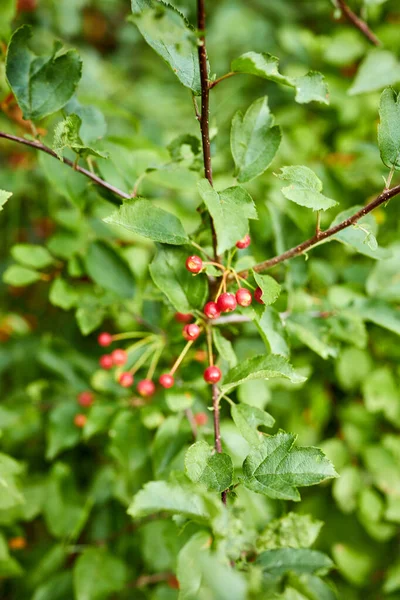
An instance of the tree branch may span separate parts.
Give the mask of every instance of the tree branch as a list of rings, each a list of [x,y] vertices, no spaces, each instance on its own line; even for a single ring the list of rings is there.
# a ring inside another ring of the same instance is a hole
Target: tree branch
[[[380,41],[370,29],[365,21],[364,21],[355,14],[345,2],[344,0],[336,0],[338,6],[349,22],[351,22],[373,45],[378,46],[382,45]]]
[[[131,195],[106,182],[94,173],[78,165],[66,158],[61,161],[76,171],[87,177],[97,184],[118,196],[124,199],[130,199]],[[27,140],[27,139],[2,132],[0,132],[0,138],[5,139],[19,143],[43,152],[53,157],[58,160],[60,160],[57,154],[52,149],[38,141]]]
[[[360,219],[371,212],[378,207],[400,193],[400,184],[389,189],[386,189],[377,197],[353,215],[340,223],[324,231],[320,231],[312,237],[298,245],[290,249],[279,255],[255,265],[252,269],[257,272],[261,272],[269,269],[282,262],[300,255],[309,249],[346,228],[354,224]],[[237,274],[245,278],[249,275],[249,270],[243,270]]]
[[[221,82],[222,81],[235,75],[239,74],[240,73],[233,72],[229,72],[224,75],[220,77],[213,81],[209,82],[209,89],[211,89]]]
[[[212,387],[213,412],[214,430],[215,449],[218,453],[222,453],[222,449],[220,429],[220,417],[219,396],[219,392],[217,384],[213,384]],[[226,490],[221,495],[222,502],[226,505]]]

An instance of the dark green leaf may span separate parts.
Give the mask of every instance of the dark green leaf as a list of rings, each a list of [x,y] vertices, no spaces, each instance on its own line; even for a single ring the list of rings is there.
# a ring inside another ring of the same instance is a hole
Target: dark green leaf
[[[47,432],[47,443],[46,458],[50,460],[54,459],[62,450],[73,447],[79,442],[81,435],[80,430],[74,425],[74,418],[78,411],[78,406],[73,402],[63,402],[54,408],[50,414],[49,425]]]
[[[233,348],[232,344],[229,340],[224,337],[218,328],[213,328],[212,331],[213,337],[213,341],[218,352],[220,357],[224,360],[226,360],[230,368],[236,367],[237,362],[237,358]]]
[[[259,317],[257,311],[254,311],[254,320],[257,327],[268,348],[272,354],[281,355],[288,358],[290,354],[287,337],[287,333],[282,322],[278,312],[274,309],[267,306]]]
[[[377,232],[377,225],[373,216],[369,214],[360,219],[356,224],[346,228],[334,235],[333,238],[342,243],[351,247],[358,252],[365,255],[378,260],[390,256],[390,252],[386,249],[382,248],[378,248],[377,242],[375,236]],[[330,225],[332,227],[345,220],[363,207],[360,206],[354,206],[338,214]]]
[[[393,90],[389,88],[384,90],[381,96],[379,109],[380,121],[378,128],[378,141],[382,162],[389,168],[395,167],[396,171],[400,169],[400,95]]]
[[[135,291],[135,284],[133,275],[126,262],[113,248],[102,242],[93,242],[89,247],[87,252],[84,258],[87,271],[90,277],[99,285],[105,289],[116,293],[119,297],[131,299]]]
[[[105,600],[115,593],[123,589],[125,586],[127,578],[127,569],[125,563],[119,558],[102,548],[87,548],[79,557],[74,566],[73,578],[76,600]]]
[[[261,425],[269,428],[273,427],[275,420],[270,414],[257,407],[242,403],[232,406],[231,413],[233,420],[243,436],[249,444],[257,446],[264,439],[265,435],[256,428]]]
[[[280,577],[288,573],[294,573],[301,574],[306,573],[323,575],[327,573],[334,565],[331,559],[326,555],[318,551],[304,548],[282,548],[265,551],[258,556],[256,562],[263,570],[267,575]]]

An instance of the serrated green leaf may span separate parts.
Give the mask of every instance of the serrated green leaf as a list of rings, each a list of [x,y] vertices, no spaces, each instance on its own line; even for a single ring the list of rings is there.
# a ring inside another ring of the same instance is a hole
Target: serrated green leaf
[[[375,237],[377,230],[377,225],[373,216],[369,214],[360,219],[355,225],[346,228],[336,234],[331,238],[351,247],[358,252],[365,255],[378,260],[386,258],[390,256],[390,251],[384,248],[378,248]],[[354,206],[338,214],[332,222],[330,228],[345,220],[362,208],[361,206]],[[367,242],[372,241],[372,246]]]
[[[179,219],[174,215],[156,206],[150,201],[142,199],[133,201],[124,202],[120,208],[110,216],[102,220],[108,223],[121,226],[137,234],[157,242],[175,245],[181,245],[188,242],[188,238]]]
[[[252,270],[252,273],[257,284],[261,288],[262,292],[261,298],[263,303],[267,306],[272,304],[276,301],[280,294],[281,290],[281,286],[277,283],[275,279],[268,275],[261,275]]]
[[[194,93],[199,94],[201,89],[196,33],[191,29],[183,15],[173,6],[165,2],[158,2],[154,0],[131,0],[133,20],[146,41],[167,63],[183,85],[191,89]]]
[[[256,564],[260,566],[269,575],[280,577],[291,572],[301,574],[305,573],[318,574],[322,575],[327,573],[334,565],[331,559],[326,555],[318,551],[305,548],[282,548],[280,549],[269,550],[260,554],[256,560]]]
[[[306,103],[314,100],[322,103],[329,104],[329,99],[328,90],[324,78],[320,73],[312,71],[301,77],[287,77],[279,73],[279,59],[271,54],[265,53],[248,52],[235,59],[231,64],[231,71],[239,73],[245,73],[250,74],[295,88],[296,90],[296,101],[300,103]]]
[[[389,168],[400,169],[400,95],[396,93],[393,89],[388,88],[383,91],[380,100],[379,112],[380,118],[380,122],[378,126],[378,141],[382,162]]]
[[[128,265],[122,257],[111,246],[99,241],[91,243],[84,257],[86,269],[90,277],[99,285],[105,289],[113,292],[122,298],[132,299],[135,291],[135,283],[133,275]]]
[[[8,200],[12,195],[12,193],[0,189],[0,211],[2,211],[4,206]]]
[[[304,344],[324,359],[331,357],[336,357],[338,353],[338,346],[330,340],[329,329],[322,319],[317,319],[306,314],[294,313],[286,319],[286,326],[288,331],[295,336]]]
[[[202,309],[206,301],[208,290],[208,285],[206,277],[202,274],[194,276],[185,268],[185,259],[193,253],[193,249],[190,247],[177,248],[172,246],[163,246],[159,245],[156,256],[149,267],[151,276],[154,282],[165,295],[177,311],[184,313],[188,313],[194,309]]]
[[[279,519],[275,519],[269,523],[257,538],[256,545],[258,551],[289,547],[294,548],[307,548],[313,545],[317,538],[323,525],[323,521],[315,520],[309,515],[290,512]]]
[[[57,124],[54,131],[53,149],[62,162],[65,149],[70,149],[84,159],[89,156],[94,156],[100,158],[106,158],[108,157],[107,153],[102,152],[91,147],[85,144],[80,136],[80,132],[82,121],[78,115],[74,114],[70,114],[62,121]]]
[[[191,482],[204,484],[208,489],[220,492],[224,491],[232,484],[233,472],[233,466],[232,461],[229,455],[224,453],[218,453],[204,441],[199,441],[192,445],[187,451],[185,457],[185,470]]]
[[[348,92],[351,95],[366,93],[378,90],[384,87],[397,83],[400,79],[400,64],[393,53],[387,50],[379,49],[372,49],[363,60],[359,68],[353,84]]]
[[[248,219],[258,219],[257,212],[253,201],[251,197],[245,189],[239,186],[228,188],[220,192],[215,191],[211,186],[207,179],[203,179],[198,182],[198,190],[212,217],[217,236],[218,244],[217,248],[218,253],[222,253],[231,248],[248,233]]]
[[[17,265],[11,265],[3,274],[3,280],[6,284],[18,287],[22,287],[30,285],[40,280],[42,275],[35,270]]]
[[[297,487],[315,485],[327,479],[338,476],[333,466],[320,449],[312,447],[293,447],[297,436],[287,433],[278,433],[277,435],[264,438],[261,444],[254,448],[243,463],[243,483],[250,489],[256,492],[264,494],[272,498],[299,501],[300,497]]]
[[[244,361],[236,367],[230,370],[224,378],[224,383],[222,387],[223,392],[225,393],[246,381],[254,379],[266,379],[282,377],[288,379],[293,383],[302,383],[307,379],[296,372],[286,359],[282,356],[272,355],[267,356],[263,355],[258,355]]]
[[[11,249],[11,253],[14,259],[19,262],[28,267],[31,267],[35,269],[42,269],[47,267],[55,261],[47,249],[43,246],[28,244],[16,244]]]
[[[235,353],[231,342],[223,336],[219,329],[214,327],[212,330],[213,341],[218,352],[220,356],[223,360],[226,360],[230,368],[236,367],[237,362],[237,358]]]
[[[74,566],[73,578],[76,600],[105,600],[115,593],[123,589],[126,583],[128,574],[125,563],[119,558],[115,556],[103,548],[86,548],[78,558]]]
[[[330,199],[322,194],[322,183],[312,170],[304,166],[290,166],[281,168],[281,173],[276,175],[278,178],[288,182],[290,185],[281,189],[283,196],[301,206],[311,208],[315,211],[320,210],[326,210],[338,204],[335,200]]]
[[[240,404],[235,404],[231,409],[231,413],[233,420],[241,433],[248,443],[256,446],[261,443],[265,436],[262,432],[258,431],[258,426],[262,425],[269,428],[273,427],[275,420],[270,414],[257,407],[242,403]]]
[[[73,95],[81,77],[82,63],[76,51],[72,50],[62,53],[60,44],[55,42],[53,52],[50,56],[38,56],[31,51],[28,44],[32,34],[31,26],[24,25],[15,31],[8,46],[6,61],[6,75],[11,88],[22,111],[25,119],[38,120],[61,109]]]
[[[274,125],[274,118],[269,109],[267,96],[255,101],[248,109],[244,116],[239,110],[233,117],[230,137],[232,154],[235,162],[237,178],[240,183],[249,181],[262,174],[268,167],[272,161],[279,147],[281,139],[281,132],[279,127]]]

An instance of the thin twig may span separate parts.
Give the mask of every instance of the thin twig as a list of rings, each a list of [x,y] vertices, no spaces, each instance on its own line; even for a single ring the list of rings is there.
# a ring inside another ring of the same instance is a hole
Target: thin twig
[[[94,173],[78,165],[64,157],[63,162],[71,168],[87,177],[97,184],[118,196],[124,199],[130,199],[131,195],[121,190],[102,179]],[[0,138],[6,139],[12,141],[34,148],[47,154],[58,160],[60,160],[57,154],[52,149],[38,141],[27,140],[27,139],[2,132],[0,132]]]
[[[210,81],[209,84],[209,89],[211,89],[221,82],[222,81],[235,75],[240,74],[235,72],[231,71],[233,72],[229,72],[213,81]]]
[[[400,193],[400,184],[392,188],[385,190],[373,200],[353,215],[336,225],[324,231],[322,231],[305,241],[279,255],[255,265],[252,269],[257,272],[261,272],[269,269],[282,262],[300,255],[314,246],[319,244],[339,232],[356,223],[360,219],[371,212],[376,208],[385,203]],[[245,278],[249,275],[249,270],[243,270],[237,274]]]
[[[189,423],[194,440],[197,440],[198,433],[197,424],[193,414],[193,412],[190,408],[186,408],[184,412]]]
[[[378,39],[368,26],[367,23],[357,16],[343,0],[337,0],[337,5],[348,20],[350,22],[375,46],[380,46],[381,44],[380,40]]]

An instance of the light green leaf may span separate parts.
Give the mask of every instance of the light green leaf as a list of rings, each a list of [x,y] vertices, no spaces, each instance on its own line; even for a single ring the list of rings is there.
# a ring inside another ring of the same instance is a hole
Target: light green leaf
[[[333,466],[320,449],[312,447],[294,447],[296,435],[281,432],[274,436],[264,437],[262,443],[254,447],[243,463],[243,483],[250,489],[256,492],[264,494],[272,498],[299,501],[301,497],[296,487],[315,485],[327,479],[338,476]]]
[[[57,306],[65,310],[69,310],[77,304],[79,297],[79,295],[74,288],[66,281],[60,277],[57,277],[53,282],[50,289],[49,298],[50,302],[55,306]]]
[[[281,173],[277,175],[278,178],[288,182],[290,185],[281,189],[282,192],[285,197],[299,205],[311,208],[315,211],[320,210],[326,210],[338,204],[335,200],[330,199],[322,194],[322,183],[312,170],[304,166],[289,166],[281,168]]]
[[[291,572],[301,574],[306,573],[323,575],[327,573],[334,565],[331,559],[326,555],[318,551],[305,548],[281,548],[265,551],[259,555],[256,562],[268,575],[279,577]]]
[[[266,306],[273,304],[279,296],[281,291],[281,286],[277,283],[275,279],[268,275],[261,275],[252,270],[252,273],[257,284],[263,292],[261,298],[263,302]]]
[[[116,293],[119,297],[130,299],[133,297],[135,290],[135,283],[133,275],[125,260],[110,246],[99,241],[91,243],[84,257],[86,269],[90,277],[99,285],[105,289]]]
[[[316,540],[323,525],[323,521],[315,520],[309,515],[290,512],[279,519],[272,520],[261,533],[257,539],[256,544],[258,552],[265,550],[269,550],[279,548],[307,548],[313,545]]]
[[[15,15],[16,10],[17,6],[16,5],[15,0],[3,0],[1,4],[0,11],[0,36],[1,38],[9,36],[8,35],[11,27],[11,23]]]
[[[110,216],[103,220],[107,223],[119,225],[137,234],[157,242],[175,245],[181,245],[187,242],[188,238],[179,219],[174,215],[156,206],[150,201],[141,199],[124,202],[120,208]]]
[[[66,600],[64,599],[73,597],[73,590],[72,573],[68,571],[65,571],[52,576],[35,590],[32,600]]]
[[[15,460],[6,454],[0,453],[0,510],[6,510],[18,505],[23,504],[25,501],[24,497],[21,492],[18,477],[22,472],[22,466]]]
[[[354,309],[357,313],[362,318],[388,330],[400,336],[400,312],[398,309],[383,301],[375,300],[364,300],[355,304]]]
[[[338,353],[338,347],[331,341],[328,328],[322,319],[317,319],[306,314],[296,313],[292,313],[286,321],[287,330],[293,335],[297,337],[300,341],[324,359],[331,357],[336,357]]]
[[[167,63],[183,85],[191,89],[194,93],[199,94],[201,90],[197,44],[197,37],[182,14],[170,4],[153,0],[131,0],[133,20],[146,41]]]
[[[151,276],[154,282],[165,295],[177,311],[184,313],[188,313],[194,309],[202,309],[207,299],[208,285],[206,277],[202,274],[194,276],[185,268],[185,259],[193,253],[193,249],[189,247],[178,248],[171,246],[163,246],[159,245],[156,256],[149,267]]]
[[[384,585],[384,593],[391,593],[400,590],[400,560],[397,560],[394,564],[390,566],[386,574]]]
[[[251,406],[247,404],[242,403],[240,404],[235,404],[231,409],[231,414],[234,421],[240,432],[249,444],[256,446],[262,442],[265,436],[266,435],[258,430],[258,426],[262,425],[269,428],[273,427],[275,420],[270,414],[255,406]]]
[[[254,311],[254,321],[261,336],[272,354],[280,355],[288,358],[290,354],[287,338],[287,334],[278,312],[274,308],[266,307],[260,316],[258,315],[258,311]]]
[[[267,96],[255,101],[248,109],[244,115],[239,111],[233,116],[231,131],[231,149],[236,168],[237,179],[241,183],[249,181],[262,174],[268,167],[272,161],[278,149],[281,139],[281,132],[279,126],[274,126],[274,118],[269,109]]]
[[[336,234],[331,238],[351,247],[358,252],[375,259],[379,260],[390,256],[390,251],[384,248],[378,248],[375,236],[377,232],[377,225],[373,216],[369,214],[360,219],[355,225],[345,228]],[[354,206],[338,214],[329,227],[333,227],[350,217],[363,207],[360,206]]]
[[[257,219],[257,212],[253,201],[251,197],[245,189],[238,186],[228,188],[220,192],[216,192],[211,186],[207,179],[201,179],[198,184],[198,190],[212,217],[217,236],[218,244],[217,251],[221,254],[235,245],[237,241],[243,238],[248,232],[248,219]]]
[[[11,249],[11,253],[14,259],[19,262],[28,267],[31,267],[35,269],[42,269],[47,267],[53,263],[54,259],[46,248],[42,246],[30,244],[16,244]]]
[[[52,411],[50,415],[47,431],[47,443],[46,458],[50,460],[54,459],[62,450],[73,447],[78,444],[81,436],[81,431],[74,425],[74,418],[78,411],[75,402],[64,402],[57,405]]]
[[[296,89],[296,101],[300,103],[306,103],[314,100],[322,103],[329,104],[329,99],[328,90],[324,78],[320,73],[312,71],[301,77],[287,77],[279,73],[279,59],[271,54],[265,53],[248,52],[235,59],[231,64],[231,71],[239,73],[245,73],[250,74],[285,85],[292,87]]]
[[[3,209],[3,207],[7,201],[12,195],[12,193],[4,190],[0,189],[0,211],[4,210]]]
[[[267,356],[263,355],[258,355],[244,361],[236,367],[230,370],[224,378],[224,383],[222,387],[223,392],[225,393],[246,381],[254,379],[266,379],[282,377],[288,379],[293,383],[302,383],[307,379],[296,372],[286,359],[282,356],[272,355]]]
[[[393,254],[389,258],[376,262],[368,276],[366,284],[366,289],[369,296],[389,301],[400,302],[400,279],[398,276],[398,266],[400,262],[400,243],[395,243],[387,248]]]
[[[378,126],[378,141],[382,162],[389,168],[395,167],[396,171],[400,169],[400,95],[396,93],[393,89],[388,88],[383,91],[380,100],[379,114],[380,116],[380,123]]]
[[[70,114],[62,121],[57,124],[54,131],[53,149],[62,162],[65,149],[70,149],[83,159],[89,156],[94,156],[100,158],[106,158],[108,157],[107,153],[101,152],[85,144],[80,136],[80,132],[82,121],[78,115],[74,114]]]
[[[212,328],[213,341],[218,353],[223,360],[226,360],[230,368],[236,367],[237,362],[237,358],[235,353],[231,342],[223,336],[217,327]]]
[[[347,514],[352,512],[357,508],[358,497],[363,485],[362,473],[358,467],[349,464],[340,471],[340,477],[334,481],[332,488],[332,495],[341,511]]]
[[[81,77],[82,64],[78,54],[74,49],[66,52],[62,52],[60,43],[55,42],[53,52],[50,56],[38,56],[31,51],[28,44],[32,34],[31,26],[24,25],[15,31],[8,46],[6,61],[6,73],[9,84],[23,113],[25,119],[38,120],[61,109],[73,95]]]
[[[233,466],[232,461],[229,455],[224,453],[217,453],[209,444],[204,441],[199,441],[192,445],[187,451],[185,457],[185,470],[191,482],[204,484],[208,489],[220,492],[224,491],[232,484],[233,472]]]
[[[3,274],[3,280],[6,284],[18,287],[22,287],[30,285],[40,280],[42,275],[35,270],[17,265],[11,265]]]
[[[122,590],[125,586],[128,574],[126,566],[124,562],[103,548],[86,548],[76,561],[73,572],[74,588],[76,596],[76,600],[105,600],[115,593]]]
[[[383,366],[374,370],[368,374],[363,383],[363,391],[366,409],[373,413],[382,412],[389,421],[393,423],[396,427],[400,427],[400,397],[399,386],[388,366]]]
[[[400,79],[400,64],[393,53],[387,50],[379,49],[372,49],[363,60],[359,68],[353,84],[349,90],[348,94],[353,95],[375,91],[387,86],[397,83]]]

